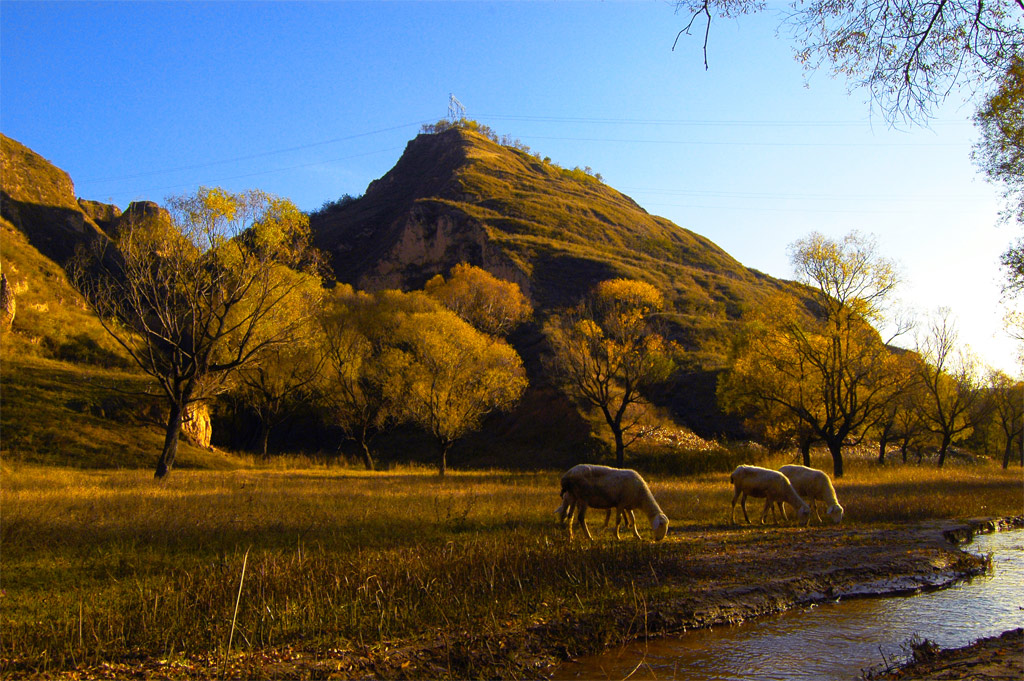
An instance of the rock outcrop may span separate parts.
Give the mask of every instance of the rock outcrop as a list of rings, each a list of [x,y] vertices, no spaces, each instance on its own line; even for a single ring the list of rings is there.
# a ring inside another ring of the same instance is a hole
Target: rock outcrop
[[[84,212],[75,197],[74,186],[70,176],[30,149],[6,136],[0,135],[0,214],[28,237],[31,244],[42,253],[62,266],[67,264],[78,246],[107,238],[95,221]]]
[[[12,327],[16,311],[16,299],[14,294],[13,287],[9,284],[5,273],[0,273],[0,330],[9,331]]]
[[[89,217],[103,230],[109,234],[111,229],[116,223],[121,216],[121,211],[118,206],[80,198],[77,201],[79,206],[85,214]]]
[[[197,446],[207,449],[211,449],[212,431],[212,425],[209,407],[204,401],[190,404],[183,417],[181,430],[188,440]]]

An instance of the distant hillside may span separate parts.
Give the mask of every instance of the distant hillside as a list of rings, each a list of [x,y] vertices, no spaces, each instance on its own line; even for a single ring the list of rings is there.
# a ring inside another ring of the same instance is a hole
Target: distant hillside
[[[685,367],[650,397],[678,422],[703,435],[738,434],[738,424],[718,410],[714,392],[729,347],[747,311],[767,295],[779,290],[802,296],[799,286],[747,269],[708,239],[644,211],[637,203],[582,170],[566,170],[523,149],[499,144],[491,137],[463,126],[413,138],[393,169],[370,185],[362,198],[335,202],[310,217],[317,244],[329,253],[338,279],[364,289],[422,287],[429,278],[465,261],[519,284],[533,302],[537,317],[510,338],[525,359],[532,385],[514,414],[493,416],[480,434],[467,438],[452,452],[455,465],[562,466],[593,456],[604,446],[594,438],[594,425],[546,380],[540,360],[547,347],[541,326],[548,315],[576,302],[597,282],[618,276],[646,280],[662,290],[670,304],[663,317],[669,334],[687,350]],[[125,220],[160,218],[166,214],[153,202],[132,203],[122,215],[117,207],[75,198],[71,177],[20,143],[1,136],[0,214],[3,240],[0,265],[18,299],[13,329],[3,334],[4,434],[0,449],[28,461],[79,461],[85,465],[118,465],[147,458],[156,429],[146,414],[102,395],[137,390],[146,380],[136,373],[68,281],[63,269],[79,244],[114,235]],[[424,443],[400,433],[392,449],[398,457],[414,457]],[[74,431],[74,444],[60,448],[60,431],[75,423],[89,425]],[[104,464],[106,441],[123,448]]]
[[[688,349],[706,355],[705,360],[722,357],[735,323],[752,304],[775,289],[798,291],[795,285],[749,270],[708,239],[649,213],[628,197],[582,171],[567,170],[520,149],[502,145],[464,126],[415,137],[392,170],[369,185],[364,196],[315,213],[310,221],[319,246],[331,254],[337,278],[361,288],[418,288],[434,274],[444,273],[463,260],[521,285],[541,314],[574,303],[597,282],[617,276],[647,280],[659,288],[672,303],[674,334]]]
[[[680,422],[703,436],[742,434],[739,423],[719,410],[715,394],[719,374],[726,367],[728,351],[746,313],[769,295],[781,291],[804,297],[801,286],[748,269],[707,238],[648,213],[634,201],[583,170],[562,168],[523,149],[498,143],[493,136],[475,131],[473,122],[413,138],[393,169],[369,185],[364,196],[335,203],[310,216],[318,246],[331,254],[337,278],[361,288],[418,288],[434,274],[444,273],[463,260],[519,284],[531,299],[537,312],[537,324],[512,339],[526,360],[534,390],[546,382],[536,359],[547,347],[538,327],[549,314],[576,302],[599,281],[619,277],[642,279],[659,288],[671,305],[662,317],[668,334],[687,350],[684,367],[652,399]]]

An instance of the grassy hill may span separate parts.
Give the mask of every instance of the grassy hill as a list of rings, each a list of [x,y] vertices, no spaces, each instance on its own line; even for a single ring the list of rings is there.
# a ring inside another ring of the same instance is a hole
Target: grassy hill
[[[391,172],[370,185],[363,197],[338,204],[313,215],[310,221],[320,247],[331,253],[337,278],[363,288],[418,288],[434,274],[444,273],[463,259],[516,283],[530,296],[540,315],[574,303],[598,281],[618,277],[642,279],[658,287],[673,305],[668,316],[677,339],[689,350],[703,355],[704,366],[721,360],[735,324],[754,303],[778,289],[799,293],[797,286],[746,268],[710,240],[645,211],[636,202],[580,169],[567,170],[515,146],[501,145],[469,124],[415,137]]]
[[[718,375],[726,365],[728,350],[746,314],[768,296],[780,291],[804,297],[803,287],[746,268],[709,239],[649,213],[631,199],[582,169],[565,169],[515,144],[501,144],[493,133],[470,121],[456,126],[440,125],[410,141],[392,171],[370,184],[364,196],[330,204],[310,217],[317,245],[331,254],[337,278],[361,288],[419,288],[430,278],[464,260],[520,285],[534,305],[538,324],[514,341],[526,360],[534,385],[545,381],[533,356],[545,350],[538,328],[546,316],[576,302],[598,282],[620,276],[646,281],[661,290],[669,304],[663,318],[668,334],[687,351],[685,365],[656,400],[678,421],[705,436],[721,433],[738,433],[738,423],[720,412],[714,399]]]

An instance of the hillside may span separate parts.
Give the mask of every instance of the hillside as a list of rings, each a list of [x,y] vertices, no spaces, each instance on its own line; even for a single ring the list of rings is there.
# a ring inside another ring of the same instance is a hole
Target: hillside
[[[5,136],[0,136],[0,215],[25,235],[31,244],[44,255],[64,266],[73,255],[76,245],[98,238],[104,238],[104,232],[76,200],[73,183],[69,175],[27,147]],[[89,212],[103,215],[102,204],[88,202]],[[107,212],[112,214],[115,207],[107,207]]]
[[[146,394],[150,379],[136,370],[124,351],[105,331],[59,263],[66,262],[78,244],[105,236],[93,216],[112,228],[121,214],[114,206],[76,200],[70,176],[21,144],[2,136],[0,187],[2,206],[0,221],[0,269],[14,298],[14,315],[10,328],[0,326],[0,414],[0,457],[3,461],[93,468],[151,466],[161,448],[159,403]],[[200,449],[183,442],[178,465],[222,468],[232,464],[223,454]]]
[[[331,254],[337,278],[361,288],[418,288],[434,274],[443,273],[462,260],[519,284],[541,315],[574,303],[598,281],[618,277],[642,278],[658,287],[672,303],[674,334],[689,350],[704,354],[703,364],[722,358],[734,324],[751,305],[774,289],[798,290],[792,285],[746,268],[707,238],[646,212],[636,202],[583,171],[565,169],[518,148],[500,144],[464,126],[415,137],[392,170],[369,185],[364,196],[313,214],[311,224],[319,246]]]

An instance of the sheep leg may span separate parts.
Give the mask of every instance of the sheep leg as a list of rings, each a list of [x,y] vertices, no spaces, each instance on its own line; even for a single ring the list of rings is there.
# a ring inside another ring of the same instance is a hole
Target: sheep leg
[[[612,509],[610,508],[606,510],[606,514],[604,522],[602,529],[606,529],[608,526],[610,522],[610,518]],[[618,523],[618,518],[617,520],[617,525]]]
[[[730,519],[730,525],[735,524],[735,508],[737,501],[741,496],[741,492],[738,486],[735,490],[733,500],[732,498],[732,503]]]
[[[629,514],[629,516],[633,518],[632,527],[634,534],[638,540],[642,540],[642,538],[638,531],[638,529],[635,520],[635,516],[633,516],[633,511],[631,509],[625,512]]]
[[[761,526],[766,524],[766,519],[770,509],[777,524],[779,523],[775,515],[774,506],[774,501],[770,498],[766,498],[765,505],[761,515],[760,522]]]
[[[575,500],[568,495],[563,495],[563,500],[562,504],[555,512],[558,517],[560,523],[564,524],[567,518],[571,521],[575,505]]]
[[[578,500],[577,509],[577,520],[588,539],[592,542],[594,541],[593,537],[586,523],[586,519],[585,518],[587,507],[585,503]]]
[[[817,504],[815,499],[811,499],[810,502],[811,509],[813,510],[816,517],[820,523],[824,524],[824,522],[821,518],[818,509]]]

